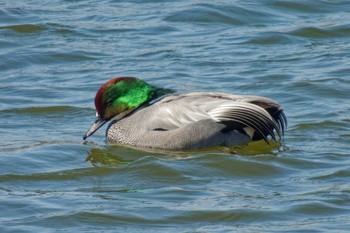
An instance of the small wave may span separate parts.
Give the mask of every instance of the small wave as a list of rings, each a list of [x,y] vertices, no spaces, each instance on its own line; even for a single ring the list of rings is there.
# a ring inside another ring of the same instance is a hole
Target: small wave
[[[238,18],[240,17],[234,17],[233,15],[229,15],[224,12],[221,11],[213,8],[212,6],[208,5],[195,5],[197,6],[192,6],[190,7],[192,8],[183,10],[177,11],[165,17],[164,20],[170,22],[179,22],[206,23],[214,23],[234,25],[241,25],[245,22]]]
[[[323,174],[316,176],[315,176],[309,179],[316,180],[335,180],[343,180],[343,178],[348,177],[350,177],[350,168],[346,167],[347,168],[340,168],[342,169],[337,168],[337,169],[332,171],[327,174]]]
[[[74,114],[79,112],[83,109],[87,110],[85,109],[87,108],[83,108],[68,106],[43,106],[41,107],[36,107],[18,108],[10,109],[0,110],[0,113],[10,113],[24,115],[22,114],[35,115],[43,115],[59,113],[66,114]]]
[[[44,25],[28,24],[22,24],[18,25],[14,25],[4,26],[0,27],[0,30],[11,30],[18,33],[36,33],[41,32],[47,30],[47,27],[43,26]]]
[[[341,3],[336,4],[335,5],[333,1],[319,1],[315,2],[311,1],[283,1],[277,0],[279,1],[268,1],[267,4],[273,7],[277,11],[282,11],[287,12],[290,14],[294,13],[292,14],[298,13],[303,14],[307,13],[308,14],[316,14],[332,12],[336,11],[341,9],[342,5]],[[346,1],[344,1],[344,5],[346,5]]]
[[[305,38],[313,38],[322,39],[337,38],[350,37],[350,29],[349,25],[339,25],[341,26],[329,27],[322,27],[324,28],[316,27],[305,27],[296,29],[288,33],[289,34],[293,36]]]
[[[327,120],[324,120],[315,122],[300,123],[295,125],[294,127],[297,128],[294,130],[314,130],[323,128],[324,129],[329,129],[338,130],[336,131],[342,130],[346,131],[348,129],[348,125],[346,122],[338,121]]]
[[[80,168],[68,170],[59,171],[51,172],[47,172],[27,174],[6,174],[0,175],[0,182],[4,182],[27,181],[46,181],[69,180],[78,180],[84,177],[89,177],[99,175],[104,175],[111,174],[109,173],[114,171],[110,168],[105,167],[101,168],[93,168],[95,169],[87,168]]]
[[[255,35],[242,43],[243,44],[247,44],[266,45],[287,44],[290,44],[294,40],[287,35],[283,35],[282,33],[272,32],[268,32],[259,35]]]

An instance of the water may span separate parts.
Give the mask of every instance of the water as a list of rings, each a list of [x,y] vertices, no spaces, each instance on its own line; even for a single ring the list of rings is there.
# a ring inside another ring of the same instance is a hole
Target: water
[[[349,76],[350,70],[350,1],[282,1],[274,0],[252,1],[115,1],[111,0],[93,1],[40,1],[36,0],[20,1],[1,0],[0,5],[0,217],[0,232],[347,232],[350,228],[350,132]],[[94,119],[93,97],[100,85],[111,78],[125,75],[139,77],[153,84],[182,91],[214,91],[262,95],[275,99],[284,106],[290,124],[285,139],[285,148],[268,147],[262,142],[235,148],[218,148],[180,152],[153,151],[106,145],[104,137],[105,127],[84,143],[82,137]]]

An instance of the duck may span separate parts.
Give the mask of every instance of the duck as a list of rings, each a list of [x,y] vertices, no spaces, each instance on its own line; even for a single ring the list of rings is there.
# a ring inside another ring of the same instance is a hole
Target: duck
[[[103,84],[97,92],[94,101],[96,112],[96,118],[89,130],[84,134],[83,139],[85,140],[92,135],[106,123],[110,122],[106,131],[107,143],[147,148],[171,150],[181,150],[207,148],[219,146],[224,147],[231,147],[246,144],[252,141],[264,140],[268,145],[271,141],[283,143],[284,134],[287,127],[287,119],[282,106],[275,101],[265,97],[250,95],[238,95],[216,92],[201,92],[179,93],[171,89],[161,88],[134,77],[116,77]]]

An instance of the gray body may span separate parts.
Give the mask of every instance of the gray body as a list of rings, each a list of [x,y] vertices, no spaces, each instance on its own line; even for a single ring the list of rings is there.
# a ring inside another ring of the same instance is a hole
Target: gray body
[[[233,146],[247,143],[252,140],[254,129],[248,126],[238,129],[231,128],[227,131],[227,126],[222,122],[240,122],[239,117],[247,118],[251,115],[252,121],[258,116],[263,115],[262,120],[273,122],[277,126],[271,130],[280,130],[279,124],[262,107],[250,103],[256,101],[261,102],[265,105],[280,108],[277,103],[267,98],[255,96],[241,96],[218,93],[205,93],[197,92],[186,94],[175,94],[164,97],[151,104],[140,107],[121,119],[116,121],[112,121],[108,127],[106,134],[108,141],[112,143],[124,144],[142,147],[155,148],[173,150],[179,150],[217,146]]]

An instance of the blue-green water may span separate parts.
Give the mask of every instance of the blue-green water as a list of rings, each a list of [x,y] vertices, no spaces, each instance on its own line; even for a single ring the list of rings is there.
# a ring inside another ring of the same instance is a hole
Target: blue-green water
[[[348,232],[350,228],[350,25],[350,2],[346,0],[284,1],[272,0],[238,1],[119,1],[107,0],[97,1],[33,0],[23,1],[1,0],[0,6],[0,232]],[[255,94],[273,98],[284,106],[290,125],[285,137],[285,149],[268,147],[262,142],[236,148],[220,148],[179,153],[158,152],[106,145],[104,137],[105,127],[84,143],[82,137],[94,119],[93,97],[101,84],[114,76],[137,76],[153,84],[182,91],[216,91],[240,94]]]

